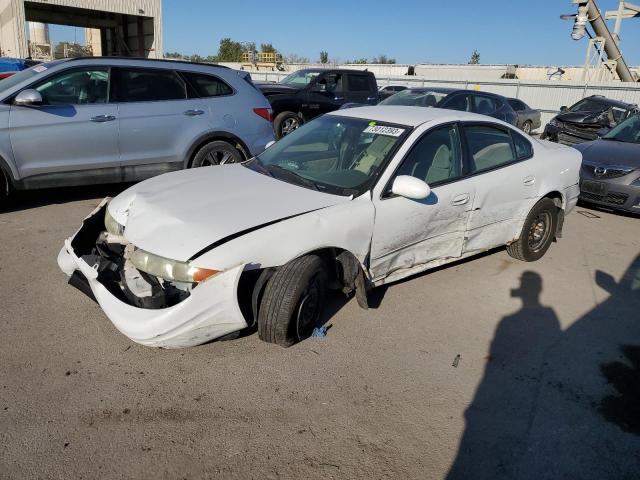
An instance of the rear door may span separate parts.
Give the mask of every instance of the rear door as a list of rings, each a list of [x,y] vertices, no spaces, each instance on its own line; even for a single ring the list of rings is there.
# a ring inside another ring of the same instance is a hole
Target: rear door
[[[349,72],[347,75],[347,86],[345,93],[346,101],[349,102],[364,104],[373,104],[377,103],[378,96],[372,76],[365,73],[357,73]],[[391,94],[395,93],[392,89]]]
[[[528,213],[528,209],[537,192],[536,183],[540,181],[536,176],[535,162],[532,162],[533,150],[530,142],[520,134],[502,125],[486,123],[465,123],[463,128],[467,149],[467,170],[475,185],[475,197],[469,219],[467,236],[464,252],[480,251],[504,244],[513,239],[522,218]]]
[[[209,117],[203,101],[199,98],[189,98],[187,83],[175,70],[155,68],[119,67],[114,69],[114,96],[118,103],[119,131],[119,143],[122,166],[126,168],[135,166],[148,165],[147,169],[139,169],[140,175],[135,174],[135,178],[140,178],[172,168],[180,168],[187,152],[196,138],[210,129]]]
[[[20,175],[24,178],[36,175],[115,167],[119,167],[118,144],[117,107],[110,100],[108,90],[110,71],[108,67],[97,66],[68,69],[55,74],[29,87],[38,90],[44,99],[41,106],[11,106],[9,122],[11,145]]]

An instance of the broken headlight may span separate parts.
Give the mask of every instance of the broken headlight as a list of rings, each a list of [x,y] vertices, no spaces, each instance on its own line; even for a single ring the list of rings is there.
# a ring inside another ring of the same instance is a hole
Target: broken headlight
[[[106,231],[114,235],[122,236],[124,230],[124,226],[120,224],[112,217],[110,213],[107,204],[107,208],[105,210],[105,218],[104,220]]]
[[[221,272],[216,270],[206,269],[196,267],[187,262],[182,262],[168,259],[145,251],[141,249],[135,249],[128,260],[139,270],[148,274],[173,282],[196,283],[201,282],[216,275]]]

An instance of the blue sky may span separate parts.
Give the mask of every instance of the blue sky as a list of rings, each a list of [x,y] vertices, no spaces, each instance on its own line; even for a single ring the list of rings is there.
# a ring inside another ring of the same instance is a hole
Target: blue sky
[[[394,58],[400,63],[466,63],[475,48],[481,53],[481,63],[552,65],[581,65],[584,61],[587,38],[577,42],[570,39],[572,23],[558,19],[560,14],[575,12],[570,0],[414,0],[394,1],[328,0],[287,3],[252,0],[163,0],[164,50],[205,56],[216,53],[220,38],[229,37],[237,41],[270,42],[284,54],[294,53],[317,61],[320,50],[327,50],[331,58],[341,60],[375,56],[382,53]],[[624,20],[622,31],[622,49],[629,65],[640,65],[640,19]],[[602,11],[617,9],[617,0],[597,0]],[[52,41],[74,35],[66,30],[53,28]]]

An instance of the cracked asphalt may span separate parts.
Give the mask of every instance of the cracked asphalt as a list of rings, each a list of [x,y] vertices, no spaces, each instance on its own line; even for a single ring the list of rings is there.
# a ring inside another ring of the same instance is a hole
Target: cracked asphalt
[[[378,306],[365,312],[354,301],[332,296],[326,321],[331,326],[325,338],[312,338],[287,350],[260,342],[256,335],[184,350],[160,350],[134,345],[111,325],[98,306],[67,284],[55,261],[61,244],[103,196],[117,194],[124,185],[35,192],[20,195],[0,216],[0,478],[187,478],[241,478],[590,479],[640,479],[640,218],[578,206],[566,220],[565,235],[542,260],[529,264],[515,261],[502,249],[376,290],[371,301]]]

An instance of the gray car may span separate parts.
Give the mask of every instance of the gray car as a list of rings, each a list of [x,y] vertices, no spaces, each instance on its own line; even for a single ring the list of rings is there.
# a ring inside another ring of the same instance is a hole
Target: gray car
[[[585,201],[615,209],[636,213],[640,213],[640,116],[636,115],[628,118],[598,140],[573,146],[583,154],[580,185],[581,191],[580,198]]]
[[[528,134],[541,127],[541,112],[528,106],[528,105],[521,100],[509,97],[508,102],[517,115],[517,122],[516,126]]]
[[[12,189],[25,189],[140,180],[172,170],[242,161],[262,152],[274,138],[270,103],[253,85],[248,73],[217,66],[184,62],[109,58],[63,59],[35,66],[0,82],[0,194],[5,195]]]

